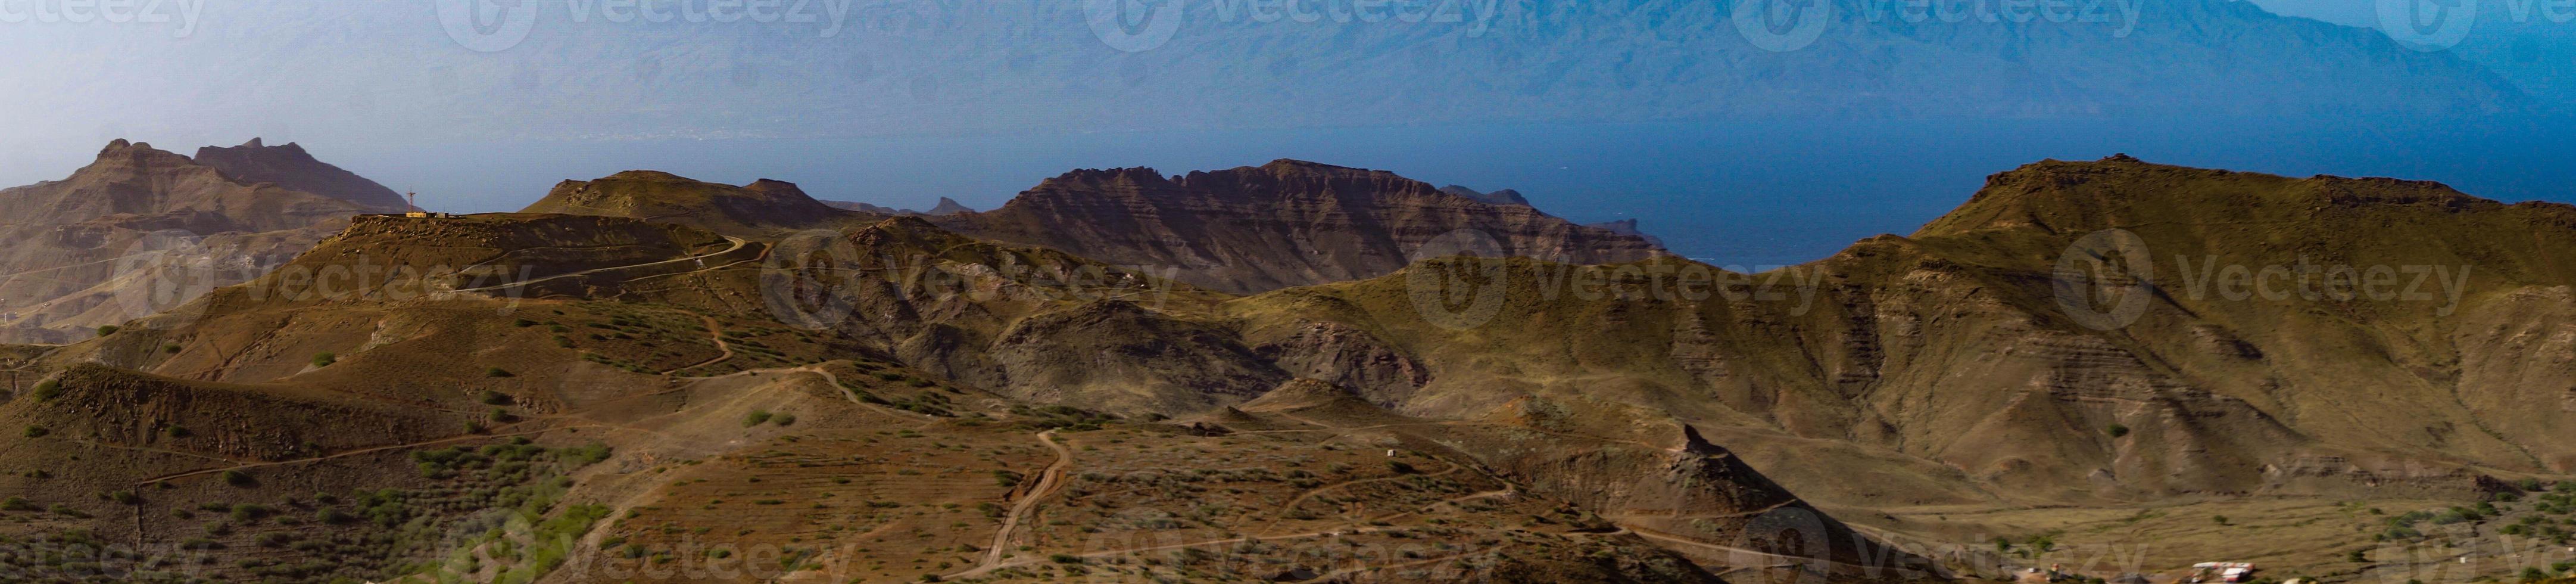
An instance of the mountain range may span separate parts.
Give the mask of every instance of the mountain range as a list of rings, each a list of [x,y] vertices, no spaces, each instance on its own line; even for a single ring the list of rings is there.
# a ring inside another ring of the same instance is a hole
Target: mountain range
[[[2540,485],[2576,473],[2569,313],[2576,206],[2482,200],[2435,183],[2376,178],[2288,177],[2154,164],[2128,157],[2034,163],[1994,175],[1962,204],[1910,234],[1873,237],[1809,265],[1741,275],[1662,253],[1641,235],[1572,224],[1499,194],[1433,187],[1386,172],[1295,161],[1171,176],[1149,169],[1072,170],[991,211],[896,215],[846,209],[774,179],[735,187],[646,170],[560,184],[522,212],[406,218],[277,184],[356,185],[294,151],[257,145],[192,159],[119,141],[71,179],[5,191],[15,216],[322,233],[284,263],[68,344],[7,347],[31,382],[0,410],[19,475],[0,475],[12,539],[85,549],[131,575],[172,572],[152,549],[199,553],[198,578],[619,581],[677,562],[709,581],[989,579],[1684,581],[1819,575],[1832,582],[1991,577],[2047,558],[2004,543],[2212,524],[2198,510],[2273,501],[2315,502],[2216,536],[2174,536],[2140,558],[2176,569],[2217,552],[2300,573],[2359,574],[2382,565],[2346,554],[2356,546],[2423,540],[2369,507],[2550,497]],[[245,184],[221,167],[246,159],[276,182]],[[11,562],[21,576],[60,577],[62,567]],[[2462,520],[2471,529],[2502,529],[2501,511]]]

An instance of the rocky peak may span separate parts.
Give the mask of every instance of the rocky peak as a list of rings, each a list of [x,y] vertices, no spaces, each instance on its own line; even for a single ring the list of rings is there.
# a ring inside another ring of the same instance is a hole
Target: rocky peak
[[[244,144],[233,147],[202,147],[193,159],[198,163],[214,167],[232,179],[248,183],[267,183],[350,202],[373,210],[390,212],[408,209],[410,204],[393,190],[341,168],[317,160],[298,144],[291,142],[281,146],[267,146],[261,138],[254,138]]]
[[[946,215],[962,213],[973,213],[974,209],[967,207],[948,197],[940,197],[938,204],[924,214],[931,215]]]

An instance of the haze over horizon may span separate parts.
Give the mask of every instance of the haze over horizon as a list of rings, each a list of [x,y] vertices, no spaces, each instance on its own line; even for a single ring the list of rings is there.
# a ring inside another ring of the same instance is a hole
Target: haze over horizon
[[[1689,255],[1769,264],[1812,260],[1862,236],[1907,230],[1957,202],[1983,175],[2044,158],[2086,159],[2124,151],[2154,160],[2290,174],[2384,175],[2441,181],[2493,198],[2567,200],[2566,177],[2492,152],[2540,150],[2563,136],[2576,38],[2547,11],[2489,14],[2446,49],[2409,45],[2425,36],[2378,34],[2376,2],[2180,0],[2080,3],[2014,18],[2000,6],[1838,0],[1808,31],[1741,26],[1724,6],[1544,2],[1394,4],[1378,21],[1329,2],[1306,18],[1227,2],[1184,2],[1172,29],[1154,28],[1153,3],[1131,3],[1117,27],[1094,26],[1091,9],[1119,3],[971,1],[820,2],[732,16],[683,3],[664,15],[615,3],[532,1],[517,9],[482,1],[165,2],[128,18],[49,23],[38,12],[8,25],[0,45],[24,65],[0,72],[0,83],[35,90],[0,105],[20,137],[0,148],[0,185],[62,178],[110,138],[181,147],[299,141],[353,169],[457,211],[513,211],[556,182],[645,167],[736,183],[764,177],[801,183],[829,197],[924,209],[943,196],[987,209],[1043,178],[1076,167],[1152,166],[1171,173],[1249,165],[1285,157],[1394,170],[1437,182],[1523,190],[1544,208],[1586,221],[1637,218]],[[1817,207],[1855,201],[1874,218],[1853,225],[1800,217]],[[1368,96],[1327,89],[1353,83],[1388,89]]]

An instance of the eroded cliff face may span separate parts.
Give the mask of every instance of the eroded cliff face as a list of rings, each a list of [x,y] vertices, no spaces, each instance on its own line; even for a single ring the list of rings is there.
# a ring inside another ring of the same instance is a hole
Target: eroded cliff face
[[[1636,260],[1659,254],[1661,248],[1637,234],[1577,225],[1523,204],[1496,203],[1463,196],[1386,172],[1283,160],[1263,165],[1167,177],[1146,168],[1074,171],[1041,183],[997,210],[934,217],[941,226],[978,237],[1055,248],[1114,264],[1140,268],[1206,288],[1241,293],[1368,278],[1391,273],[1422,257],[1460,252],[1542,258],[1580,264]]]

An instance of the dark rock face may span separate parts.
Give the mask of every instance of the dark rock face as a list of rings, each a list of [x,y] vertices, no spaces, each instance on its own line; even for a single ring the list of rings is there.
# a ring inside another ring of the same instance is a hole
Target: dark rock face
[[[1167,177],[1147,168],[1075,171],[1046,181],[993,211],[933,217],[941,226],[979,237],[1055,248],[1114,264],[1139,268],[1199,286],[1241,294],[1385,275],[1424,257],[1450,255],[1465,250],[1583,264],[1637,260],[1663,253],[1660,247],[1640,236],[1574,224],[1522,204],[1498,204],[1456,194],[1387,172],[1281,159],[1266,165]]]
[[[201,147],[194,159],[199,163],[214,167],[236,180],[249,183],[271,183],[286,188],[348,201],[378,212],[396,212],[408,209],[410,205],[405,199],[387,187],[338,167],[316,160],[298,144],[291,143],[281,146],[265,146],[258,137],[236,147]]]

